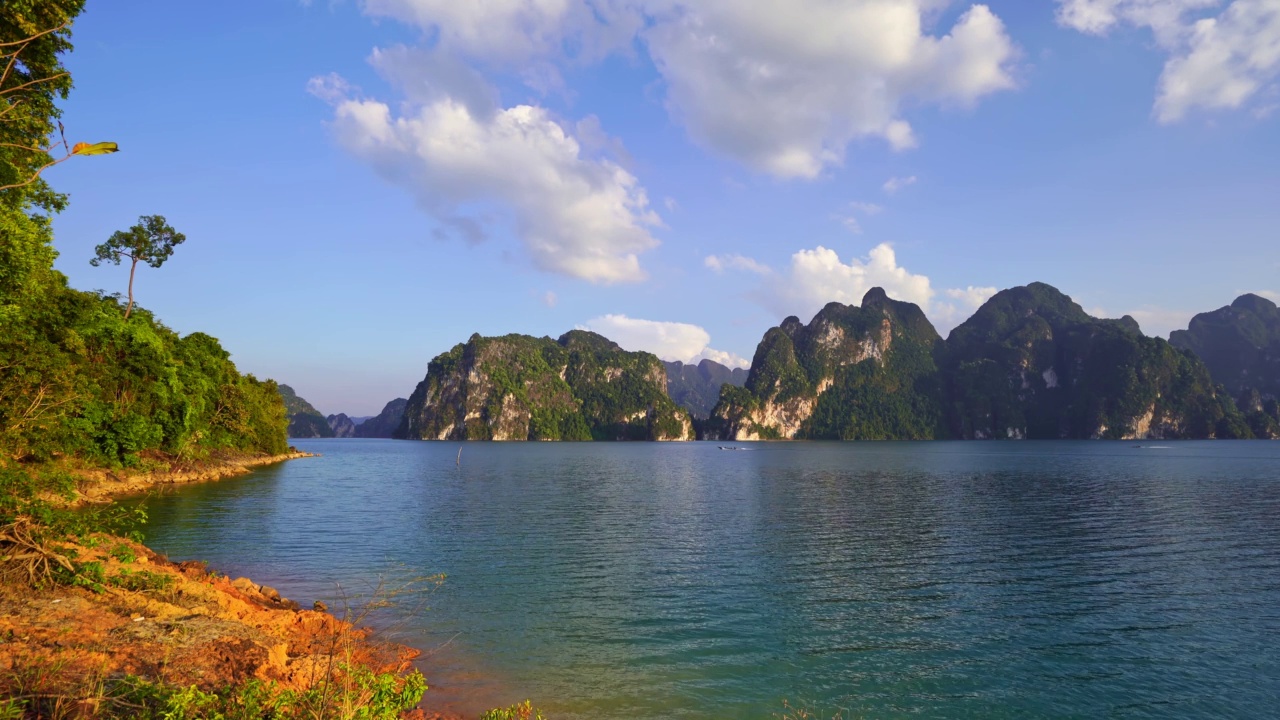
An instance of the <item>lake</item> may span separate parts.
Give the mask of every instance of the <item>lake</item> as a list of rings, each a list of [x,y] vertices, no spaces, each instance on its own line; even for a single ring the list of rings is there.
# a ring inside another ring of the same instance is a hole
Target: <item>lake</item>
[[[1273,717],[1280,707],[1280,442],[1109,442],[739,443],[729,452],[712,443],[442,443],[369,440],[298,440],[296,446],[324,456],[291,461],[240,478],[180,489],[148,500],[147,543],[175,560],[202,559],[229,575],[255,577],[308,606],[317,597],[340,609],[343,595],[439,572],[448,577],[421,602],[409,597],[397,614],[396,639],[427,650],[428,696],[466,712],[530,698],[556,719],[776,718],[784,704],[852,717]]]

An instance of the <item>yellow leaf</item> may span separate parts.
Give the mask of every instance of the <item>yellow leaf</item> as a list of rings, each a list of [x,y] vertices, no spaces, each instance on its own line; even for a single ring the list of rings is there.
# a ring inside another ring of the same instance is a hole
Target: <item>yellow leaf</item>
[[[91,143],[80,142],[73,146],[71,153],[73,155],[98,155],[114,153],[119,149],[117,143],[113,142],[107,142]]]

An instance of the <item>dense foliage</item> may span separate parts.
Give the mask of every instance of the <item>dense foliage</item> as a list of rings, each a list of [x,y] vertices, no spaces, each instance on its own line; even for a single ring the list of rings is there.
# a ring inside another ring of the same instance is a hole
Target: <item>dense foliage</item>
[[[288,417],[287,434],[289,438],[333,438],[335,434],[326,417],[322,414],[307,401],[297,395],[293,388],[288,385],[280,384],[278,388]]]
[[[1246,294],[1239,297],[1229,306],[1195,316],[1190,322],[1187,330],[1176,331],[1170,335],[1170,343],[1176,347],[1193,352],[1204,361],[1214,381],[1222,385],[1236,401],[1253,435],[1262,438],[1280,437],[1280,416],[1274,410],[1275,402],[1280,396],[1280,309],[1271,301],[1253,294]]]
[[[952,434],[964,438],[1020,437],[1035,438],[1116,438],[1151,435],[1164,438],[1245,437],[1250,435],[1239,414],[1220,398],[1206,368],[1191,354],[1177,350],[1166,341],[1142,335],[1134,319],[1104,320],[1092,318],[1067,296],[1043,283],[999,292],[947,338],[943,375],[948,387],[948,418]]]
[[[241,375],[215,338],[199,333],[181,337],[141,308],[127,318],[118,298],[71,289],[56,269],[50,215],[63,207],[65,199],[52,192],[44,178],[32,175],[49,162],[48,148],[58,115],[55,103],[71,86],[59,59],[69,48],[69,23],[80,11],[83,3],[71,0],[28,0],[0,4],[0,38],[9,68],[0,87],[0,139],[0,183],[13,186],[0,189],[0,473],[8,480],[1,488],[4,522],[34,506],[10,493],[26,482],[21,497],[34,498],[40,491],[66,489],[50,481],[49,466],[120,468],[204,459],[223,451],[278,453],[286,450],[284,411],[274,382]]]
[[[1160,339],[1144,337],[1134,319],[1106,320],[1092,318],[1067,296],[1047,285],[1036,283],[998,293],[943,342],[916,305],[891,301],[877,288],[868,293],[860,308],[831,303],[806,326],[793,317],[767,332],[759,345],[745,389],[726,387],[708,425],[713,435],[832,439],[1217,437],[1221,438],[1270,437],[1274,415],[1266,412],[1267,395],[1253,401],[1254,412],[1245,418],[1215,385],[1203,362]]]
[[[629,353],[597,334],[574,330],[557,340],[519,335],[485,338],[478,335],[430,361],[426,378],[409,398],[397,436],[415,439],[528,440],[643,440],[684,438],[692,427],[687,412],[675,405],[665,393],[665,371],[659,359],[648,353]]]
[[[890,300],[878,287],[867,294],[861,307],[830,303],[806,326],[793,316],[766,333],[758,348],[744,389],[725,387],[709,424],[711,434],[733,436],[744,432],[767,439],[791,436],[808,439],[930,439],[943,436],[941,386],[934,358],[940,339],[917,305]],[[782,416],[792,418],[794,426],[786,429],[762,420],[767,407],[776,408]]]

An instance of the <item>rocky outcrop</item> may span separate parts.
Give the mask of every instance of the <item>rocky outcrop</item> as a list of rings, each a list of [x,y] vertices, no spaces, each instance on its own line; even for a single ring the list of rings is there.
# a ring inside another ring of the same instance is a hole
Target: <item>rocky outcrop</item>
[[[933,357],[941,340],[918,306],[889,299],[883,290],[875,287],[864,296],[861,307],[830,303],[806,325],[794,316],[767,332],[758,347],[744,388],[725,386],[708,423],[708,436],[739,440],[770,439],[920,439],[938,437],[942,429],[939,379]]]
[[[672,400],[689,411],[693,418],[701,420],[706,419],[719,399],[721,388],[726,384],[740,387],[744,386],[748,375],[748,370],[743,368],[731,368],[708,359],[703,359],[696,365],[689,365],[676,361],[664,363],[667,375],[667,391]]]
[[[740,440],[771,439],[1089,439],[1229,438],[1280,435],[1280,412],[1271,423],[1266,396],[1248,401],[1258,410],[1247,424],[1227,395],[1218,393],[1204,364],[1193,353],[1180,351],[1164,340],[1144,336],[1133,317],[1112,320],[1092,318],[1070,298],[1042,282],[997,293],[943,342],[917,306],[891,300],[878,287],[867,294],[859,308],[830,303],[806,325],[793,316],[767,332],[758,347],[744,388],[725,387],[707,425],[706,436]],[[1266,307],[1249,300],[1254,312],[1266,312]]]
[[[408,400],[396,436],[411,439],[466,440],[693,440],[693,426],[687,411],[677,406],[666,394],[666,374],[661,362],[649,353],[628,353],[601,335],[573,330],[557,340],[518,335],[487,338],[477,335],[430,361],[427,375]]]
[[[399,427],[403,419],[405,408],[408,401],[404,398],[398,398],[387,403],[379,415],[368,419],[356,426],[354,436],[358,438],[391,438]]]
[[[1211,312],[1198,314],[1190,321],[1188,329],[1175,331],[1170,335],[1170,343],[1175,347],[1193,352],[1205,362],[1215,382],[1222,384],[1233,397],[1239,397],[1255,389],[1263,399],[1280,397],[1280,311],[1275,303],[1256,295],[1247,294],[1239,297],[1230,305]]]
[[[1109,320],[1093,318],[1067,296],[1047,284],[1037,283],[1000,292],[948,336],[942,369],[947,389],[948,420],[952,436],[968,439],[1007,438],[1155,439],[1237,437],[1248,433],[1228,399],[1217,394],[1205,366],[1193,354],[1181,351],[1162,339],[1145,337],[1133,319]]]
[[[335,415],[329,415],[326,419],[327,424],[333,432],[333,437],[340,438],[348,438],[355,437],[357,426],[346,414],[340,413]]]
[[[334,437],[334,432],[325,416],[304,399],[298,396],[290,386],[281,384],[278,389],[284,402],[289,421],[287,432],[289,438],[327,438]]]
[[[1259,438],[1272,439],[1280,437],[1280,408],[1276,405],[1280,397],[1280,309],[1270,300],[1250,293],[1239,297],[1229,306],[1197,315],[1190,321],[1188,329],[1172,332],[1169,342],[1176,347],[1193,352],[1206,364],[1214,381],[1222,385],[1235,400],[1252,434]]]

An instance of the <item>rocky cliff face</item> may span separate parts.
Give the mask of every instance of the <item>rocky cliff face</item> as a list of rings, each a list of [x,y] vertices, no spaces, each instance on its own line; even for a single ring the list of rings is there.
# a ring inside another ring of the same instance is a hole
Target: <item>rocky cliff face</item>
[[[1242,419],[1227,400],[1218,396],[1205,366],[1193,355],[1180,351],[1163,340],[1143,336],[1134,319],[1108,320],[1093,318],[1067,296],[1042,282],[1033,284],[1000,292],[948,336],[942,369],[947,388],[949,425],[952,436],[968,439],[1005,438],[1075,438],[1118,439],[1239,437]]]
[[[404,398],[398,398],[389,402],[377,416],[368,419],[356,426],[354,436],[358,438],[392,438],[401,424],[408,400]]]
[[[289,417],[288,438],[323,438],[334,437],[334,433],[326,418],[308,402],[304,399],[300,398],[290,386],[282,384],[278,387]]]
[[[660,361],[649,353],[628,353],[600,335],[576,330],[556,340],[517,335],[489,338],[473,335],[470,340],[431,360],[427,375],[408,400],[397,436],[412,439],[473,440],[686,440],[694,439],[689,413],[675,405],[666,394],[666,373]]]
[[[1238,408],[1244,413],[1254,435],[1263,438],[1280,437],[1280,409],[1276,408],[1280,395],[1280,309],[1271,301],[1253,294],[1239,296],[1231,305],[1214,311],[1197,315],[1190,321],[1188,329],[1172,332],[1169,342],[1176,347],[1193,352],[1206,364],[1214,381],[1222,385],[1237,401]]]
[[[326,420],[327,424],[333,432],[333,437],[340,438],[348,438],[355,437],[357,426],[346,414],[340,413],[339,414],[327,416]]]
[[[890,300],[881,288],[871,289],[859,307],[830,303],[806,325],[794,316],[767,332],[759,344],[744,388],[725,386],[708,424],[708,436],[739,440],[772,439],[919,439],[939,437],[943,430],[940,385],[934,357],[940,338],[917,305]]]
[[[742,387],[747,380],[748,370],[741,368],[729,368],[719,363],[704,358],[696,365],[687,365],[681,362],[665,362],[667,377],[667,391],[672,400],[689,411],[693,418],[703,420],[707,419],[719,398],[721,389],[726,384]]]

